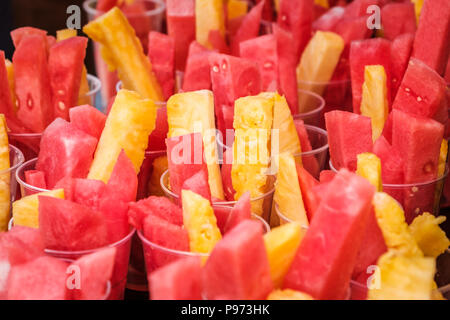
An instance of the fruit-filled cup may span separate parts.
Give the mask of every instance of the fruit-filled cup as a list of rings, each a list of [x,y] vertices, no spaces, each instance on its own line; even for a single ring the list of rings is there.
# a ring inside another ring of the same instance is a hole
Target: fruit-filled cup
[[[19,148],[24,154],[25,160],[29,160],[35,158],[39,154],[41,137],[42,137],[42,133],[15,133],[11,132],[7,134],[11,144]],[[88,73],[87,77],[89,86],[89,91],[86,95],[84,101],[85,103],[95,107],[103,112],[105,111],[100,102],[99,101],[99,97],[100,91],[102,87],[101,81],[96,77]]]
[[[135,31],[137,36],[141,42],[145,51],[148,46],[148,33],[151,31],[162,31],[165,11],[165,2],[162,0],[136,0],[130,4],[126,4],[121,9],[124,14]],[[105,62],[101,56],[99,43],[94,42],[94,56],[96,68],[96,72],[102,83],[102,101],[104,106],[107,106],[110,98],[114,96],[116,92],[116,86],[118,78],[115,72],[110,72]],[[93,20],[105,13],[104,11],[97,10],[97,0],[87,0],[83,3],[83,7],[87,14],[89,22]]]
[[[28,171],[35,170],[36,165],[38,158],[33,158],[35,159],[32,159],[22,163],[17,169],[15,173],[15,178],[20,188],[20,193],[22,197],[28,196],[34,194],[41,192],[45,192],[49,191],[48,189],[40,188],[29,183],[27,183],[26,176],[26,172]]]
[[[323,128],[324,126],[324,114],[325,100],[319,95],[313,92],[300,89],[298,90],[299,104],[299,112],[293,115],[294,119],[299,119],[303,120],[305,124]]]
[[[15,201],[17,197],[17,187],[16,172],[20,166],[24,163],[24,156],[22,152],[16,146],[9,144],[9,156],[10,168],[0,171],[0,179],[2,182],[6,182],[10,189],[10,201]]]

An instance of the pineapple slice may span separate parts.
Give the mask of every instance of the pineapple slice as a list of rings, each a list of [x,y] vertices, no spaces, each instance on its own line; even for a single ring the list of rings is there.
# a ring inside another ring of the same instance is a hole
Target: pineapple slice
[[[423,6],[424,0],[411,0],[412,3],[414,3],[416,19],[417,26],[418,25],[421,12]]]
[[[280,9],[280,4],[281,0],[274,0],[275,8],[276,12],[278,13]]]
[[[386,73],[383,66],[379,65],[369,65],[365,66],[364,75],[364,83],[362,89],[361,114],[371,118],[372,128],[372,137],[374,143],[377,140],[383,131],[384,125],[388,116],[389,110],[387,95],[387,82]]]
[[[322,96],[326,86],[317,85],[317,83],[325,83],[329,82],[339,61],[340,57],[345,45],[344,41],[340,35],[332,32],[317,31],[309,42],[302,54],[297,70],[297,79],[299,83],[299,88],[307,91],[311,91]],[[302,113],[310,111],[311,102],[309,96],[299,93],[299,112]]]
[[[300,187],[298,181],[295,161],[293,155],[284,153],[279,156],[278,162],[278,168],[277,179],[275,183],[275,189],[274,200],[278,206],[279,210],[288,218],[293,221],[298,221],[301,225],[305,226],[309,225]]]
[[[379,269],[379,274],[380,278],[378,284],[369,288],[368,295],[368,300],[430,300],[432,296],[435,270],[435,261],[433,258],[414,256],[406,256],[394,250],[390,250],[379,258],[377,265]]]
[[[409,226],[409,229],[416,242],[425,256],[436,258],[441,254],[445,252],[450,245],[450,241],[443,230],[438,226],[446,220],[446,217],[442,216],[436,217],[427,212],[416,217]]]
[[[221,235],[213,209],[209,201],[201,196],[189,190],[182,190],[183,223],[188,233],[191,252],[200,253],[205,253],[207,254],[211,252],[218,241],[221,240]]]
[[[18,200],[13,203],[13,212],[14,224],[33,228],[39,228],[39,196],[47,196],[57,198],[64,199],[65,195],[63,189],[56,189],[50,191],[38,193],[24,197]]]
[[[6,231],[10,216],[10,183],[11,173],[8,169],[10,168],[9,147],[6,120],[4,114],[0,114],[0,232]]]
[[[282,290],[278,289],[273,291],[272,291],[267,298],[267,300],[314,300],[313,297],[305,293],[299,291],[288,289],[286,289]]]
[[[154,130],[156,117],[156,107],[152,100],[148,99],[143,99],[135,92],[122,89],[118,92],[105,124],[105,126],[99,141],[91,167],[88,175],[88,179],[97,179],[107,183],[122,148],[133,163],[136,173],[138,173],[144,159],[150,133]]]
[[[227,16],[228,21],[246,15],[248,10],[248,4],[246,1],[240,0],[228,0],[227,6],[227,10],[228,18]]]
[[[274,285],[277,288],[281,287],[285,276],[291,265],[301,241],[303,237],[303,234],[300,223],[296,222],[292,222],[273,229],[264,235],[264,239],[265,245],[270,267],[271,275]]]
[[[61,30],[57,30],[56,34],[56,38],[57,42],[65,40],[77,36],[77,30],[75,29],[63,29]]]
[[[357,155],[357,169],[356,173],[369,181],[373,185],[375,186],[377,191],[380,192],[382,191],[381,168],[381,161],[375,154],[371,153],[363,153]]]
[[[221,35],[224,37],[225,35],[225,29],[224,4],[223,0],[196,0],[195,3],[196,31],[196,40],[202,45],[210,49],[213,48],[209,41],[209,34],[211,30],[219,30]]]
[[[273,120],[273,99],[265,98],[261,96],[250,96],[237,99],[235,102],[235,112],[233,125],[235,130],[235,138],[233,144],[233,160],[231,173],[233,189],[236,191],[235,198],[237,201],[245,192],[250,191],[252,199],[258,198],[266,192],[268,181],[268,171],[270,163],[270,137]],[[263,213],[263,199],[256,201],[252,201],[252,212],[261,216]]]
[[[329,5],[328,0],[316,0],[314,1],[316,5],[320,6],[327,9],[329,8]]]
[[[409,230],[407,223],[406,223],[403,210],[398,202],[387,194],[382,192],[377,192],[373,199],[373,203],[378,224],[381,230],[387,246],[390,249],[394,249],[406,255],[422,257],[423,254]]]
[[[17,111],[16,97],[15,90],[14,69],[13,65],[11,61],[7,59],[5,59],[5,64],[7,72],[8,82],[9,83],[10,95],[12,100],[14,111]]]
[[[164,99],[161,88],[153,72],[149,59],[145,56],[143,48],[133,29],[124,15],[116,6],[114,8],[83,27],[83,30],[88,36],[102,45],[101,50],[102,55],[112,72],[117,69],[118,75],[122,82],[124,88],[138,92],[143,98],[147,98],[156,101],[163,101]]]
[[[153,165],[152,163],[153,168],[149,181],[148,185],[148,189],[149,195],[159,196],[163,196],[165,195],[164,191],[163,191],[160,183],[160,179],[162,175],[168,168],[168,160],[167,156],[161,156],[155,159],[154,158]]]
[[[170,138],[196,132],[202,133],[205,157],[208,170],[208,181],[210,186],[212,197],[219,199],[224,199],[223,187],[220,169],[218,162],[218,153],[216,139],[214,104],[213,92],[206,90],[197,91],[175,94],[167,101],[167,113],[169,128],[168,137]]]

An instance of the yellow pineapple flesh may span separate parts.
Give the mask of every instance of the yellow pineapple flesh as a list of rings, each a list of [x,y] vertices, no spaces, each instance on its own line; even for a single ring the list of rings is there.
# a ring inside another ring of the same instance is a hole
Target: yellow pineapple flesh
[[[413,237],[425,256],[436,258],[441,254],[445,252],[450,245],[450,241],[443,230],[438,226],[446,220],[446,217],[442,216],[436,217],[431,214],[426,212],[426,213],[416,217],[409,226],[409,229]]]
[[[6,59],[5,60],[5,64],[7,72],[8,82],[9,83],[10,95],[12,100],[14,111],[17,111],[16,99],[15,88],[14,72],[14,68],[12,63],[10,60]]]
[[[283,290],[277,289],[273,291],[272,291],[267,298],[267,300],[314,300],[313,297],[308,294],[298,291],[290,289],[285,289]]]
[[[168,168],[168,160],[167,156],[162,156],[155,158],[152,165],[153,169],[149,180],[148,187],[148,191],[149,195],[159,196],[163,196],[165,195],[164,191],[163,191],[160,183],[160,179],[162,175]]]
[[[384,125],[388,116],[389,110],[387,95],[387,82],[386,73],[383,66],[379,65],[370,65],[365,66],[364,75],[364,81],[362,89],[361,114],[371,118],[372,128],[372,137],[374,143],[377,140],[383,131]]]
[[[448,150],[448,141],[444,138],[441,143],[439,159],[438,166],[438,173],[437,177],[442,177],[445,173],[446,168],[447,164]],[[440,202],[445,179],[441,179],[443,180],[437,182],[436,185],[435,195],[434,202],[434,208],[435,212],[438,212],[440,208]]]
[[[12,206],[13,208],[13,212],[14,224],[33,228],[39,228],[39,196],[46,196],[63,199],[65,197],[63,189],[57,189],[49,191],[38,193],[24,197],[19,200],[15,201]]]
[[[299,89],[314,92],[319,95],[323,95],[326,85],[318,85],[318,83],[325,83],[329,82],[338,63],[345,44],[341,36],[333,32],[321,31],[317,31],[307,45],[301,57],[299,65],[297,67],[297,79],[299,83]],[[302,113],[310,111],[311,105],[311,96],[305,94],[299,93],[299,112]]]
[[[156,107],[153,101],[149,99],[143,99],[135,92],[122,89],[118,93],[108,116],[98,144],[92,164],[88,175],[88,179],[92,179],[101,180],[106,183],[108,181],[121,150],[123,149],[128,157],[133,163],[136,173],[139,173],[140,168],[144,159],[145,153],[148,143],[148,138],[155,126],[156,114]]]
[[[369,181],[373,185],[375,186],[377,191],[380,192],[382,191],[381,168],[381,161],[375,154],[371,153],[363,153],[357,155],[357,169],[356,173]]]
[[[77,36],[77,30],[75,29],[63,29],[61,30],[57,30],[56,34],[56,38],[57,42],[65,40]]]
[[[416,22],[418,26],[421,11],[423,6],[424,0],[411,0],[412,3],[414,3],[415,12],[416,18]]]
[[[292,222],[273,229],[264,235],[264,241],[269,262],[271,275],[274,285],[277,288],[281,287],[285,276],[294,258],[303,236],[302,226],[297,222]]]
[[[224,0],[196,0],[195,3],[196,31],[196,40],[202,45],[210,49],[213,48],[209,41],[209,35],[210,31],[214,30],[218,30],[223,37],[225,36]]]
[[[196,132],[202,133],[205,157],[208,170],[208,180],[212,196],[218,199],[224,199],[224,195],[220,168],[218,162],[218,153],[215,132],[215,124],[214,103],[213,92],[206,90],[197,91],[175,94],[167,101],[167,113],[169,129],[168,136],[169,138],[188,134]]]
[[[213,209],[209,201],[201,196],[189,190],[182,190],[182,198],[183,220],[184,226],[188,232],[190,248],[191,252],[207,254],[211,252],[218,241],[221,240],[221,234],[217,224]]]
[[[158,101],[164,100],[161,88],[152,70],[151,64],[149,60],[145,55],[142,45],[136,36],[134,30],[122,12],[116,6],[114,8],[83,27],[83,31],[91,38],[102,45],[101,49],[101,53],[111,71],[117,70],[118,75],[123,84],[123,88],[138,92],[142,97]]]
[[[329,8],[329,5],[328,0],[315,0],[315,2],[314,0],[315,4],[327,9]]]
[[[6,120],[4,114],[0,114],[0,232],[7,230],[7,226],[10,218],[10,183],[11,173],[8,169],[10,168],[9,145],[8,140]]]
[[[240,0],[228,0],[227,7],[227,17],[228,21],[246,15],[248,10],[248,4],[246,1]]]

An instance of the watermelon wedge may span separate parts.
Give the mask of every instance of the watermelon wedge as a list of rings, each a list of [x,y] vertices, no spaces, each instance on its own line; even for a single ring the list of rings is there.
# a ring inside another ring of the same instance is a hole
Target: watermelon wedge
[[[410,33],[406,33],[398,36],[392,41],[391,48],[391,61],[392,83],[391,82],[392,90],[392,97],[396,97],[398,89],[401,83],[405,72],[407,68],[411,53],[414,40],[414,34]]]
[[[100,137],[104,127],[106,120],[106,115],[101,112],[95,108],[89,105],[83,105],[81,106],[74,107],[69,110],[69,114],[70,122],[74,127],[83,131],[98,140]]]
[[[381,7],[380,4],[383,0],[355,0],[347,5],[345,8],[345,15],[348,17],[364,17],[369,15],[368,11],[367,13],[367,8],[372,5],[377,5]]]
[[[55,188],[64,188],[64,193],[65,199],[72,201],[81,205],[89,207],[95,210],[98,210],[101,198],[105,189],[105,185],[102,181],[98,180],[85,179],[75,178],[66,178],[61,180]]]
[[[398,36],[405,33],[415,33],[416,29],[416,19],[414,5],[412,2],[404,2],[402,3],[389,3],[384,6],[381,10],[381,18],[383,30],[383,34],[386,39],[390,40],[394,40]]]
[[[25,176],[25,182],[30,185],[38,188],[45,189],[46,189],[45,175],[43,171],[35,170],[28,170],[24,172]]]
[[[339,21],[335,26],[332,31],[340,35],[343,39],[346,46],[344,50],[343,56],[348,57],[349,52],[349,48],[352,41],[361,40],[369,38],[372,35],[373,31],[367,28],[367,17],[349,17],[345,16],[345,18]]]
[[[335,178],[336,174],[334,171],[330,170],[322,170],[320,173],[320,180],[319,178],[320,183],[325,183],[329,182]]]
[[[251,218],[251,209],[250,196],[250,192],[245,192],[239,199],[231,210],[227,219],[224,229],[224,233],[228,233],[232,229],[241,223],[241,222]]]
[[[256,0],[256,3],[259,4],[262,2],[264,2],[263,10],[262,15],[262,19],[264,19],[266,21],[272,21],[273,19],[273,14],[274,10],[273,6],[272,1],[264,0]]]
[[[319,205],[319,200],[316,193],[314,192],[314,188],[320,183],[302,166],[298,164],[296,166],[298,179],[306,211],[308,217],[308,221],[311,221]]]
[[[327,31],[333,31],[335,27],[344,17],[345,12],[345,8],[340,6],[336,6],[331,8],[312,23],[312,29],[316,31],[316,30]]]
[[[189,52],[187,60],[182,89],[184,92],[200,90],[205,89],[211,89],[211,81],[209,59],[209,55],[213,52],[203,47],[194,40],[189,47]]]
[[[157,110],[155,128],[150,135],[148,145],[147,151],[157,151],[166,149],[165,139],[167,138],[168,129],[167,108],[166,106],[160,106]]]
[[[404,181],[404,175],[403,171],[404,161],[402,157],[398,150],[392,147],[392,146],[382,134],[375,142],[373,148],[373,152],[380,158],[382,167],[382,179],[383,183],[390,184],[402,184]]]
[[[9,232],[0,234],[0,252],[4,253],[8,262],[11,266],[22,264],[33,260],[43,255],[45,247],[40,233],[38,229],[20,226],[14,226]]]
[[[157,32],[151,31],[148,36],[148,55],[152,66],[152,70],[161,86],[165,100],[167,100],[170,96],[174,94],[175,86],[175,41],[170,36]]]
[[[18,48],[23,38],[24,38],[31,35],[36,35],[44,37],[48,36],[47,35],[47,31],[40,29],[32,27],[23,27],[15,29],[10,33],[14,45],[16,49]]]
[[[211,203],[211,194],[210,187],[208,181],[208,174],[207,170],[202,170],[197,172],[193,175],[184,181],[183,185],[182,186],[182,190],[189,190],[197,194],[210,201]]]
[[[294,122],[298,136],[300,141],[301,147],[302,152],[312,151],[311,143],[305,126],[303,120],[299,119],[295,119]],[[312,176],[317,177],[319,176],[320,169],[318,161],[314,155],[305,155],[301,157],[302,159],[302,163],[304,167]]]
[[[208,41],[212,47],[213,50],[224,54],[230,54],[230,50],[225,38],[221,34],[220,30],[210,30],[209,33],[208,37]]]

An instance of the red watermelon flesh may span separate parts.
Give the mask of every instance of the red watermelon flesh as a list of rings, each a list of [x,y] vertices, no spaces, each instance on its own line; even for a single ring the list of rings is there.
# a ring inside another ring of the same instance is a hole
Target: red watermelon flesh
[[[210,30],[208,36],[208,40],[214,50],[221,53],[226,54],[230,54],[230,49],[227,43],[225,38],[221,34],[220,30]]]
[[[10,270],[8,285],[8,300],[66,300],[66,272],[68,265],[66,262],[55,258],[43,256],[32,261],[21,265],[15,266]]]
[[[2,250],[1,252],[0,250],[0,300],[6,300],[7,298],[7,289],[9,273],[11,268],[10,262],[9,264],[8,259],[7,253]]]
[[[380,7],[380,0],[356,0],[348,4],[345,8],[345,15],[348,17],[359,17],[368,16],[370,13],[367,12],[368,7],[372,5],[376,5]]]
[[[44,37],[48,36],[47,35],[47,31],[40,29],[32,27],[23,27],[15,29],[10,33],[15,49],[16,48],[17,49],[23,38],[32,35],[38,35]]]
[[[227,233],[235,227],[241,223],[246,220],[251,219],[251,209],[250,196],[250,192],[245,192],[239,199],[231,210],[224,228],[224,233]]]
[[[108,282],[111,278],[113,272],[116,253],[116,248],[108,248],[83,256],[71,264],[69,268],[78,267],[80,279],[79,288],[67,288],[67,293],[70,298],[74,300],[100,300],[104,299]]]
[[[246,59],[215,53],[209,54],[209,60],[211,71],[212,88],[214,93],[215,111],[219,130],[224,137],[227,129],[233,129],[234,107],[235,100],[241,97],[255,95],[261,92],[261,77],[258,65],[254,62]],[[224,109],[230,109],[230,116],[225,117]]]
[[[90,167],[97,144],[97,139],[76,128],[75,126],[62,119],[58,118],[50,124],[44,132],[41,139],[39,156],[36,165],[36,169],[45,172],[47,188],[52,189],[58,181],[65,177],[84,178],[86,177]]]
[[[25,263],[34,259],[44,254],[44,244],[40,233],[38,229],[20,226],[13,226],[9,232],[0,234],[0,244],[1,252],[6,254],[5,258],[12,266]]]
[[[386,140],[389,144],[392,144],[392,136],[393,118],[393,114],[394,113],[390,112],[387,118],[383,128],[382,135]]]
[[[39,228],[46,247],[48,249],[73,251],[82,250],[87,250],[101,247],[107,244],[107,227],[105,217],[100,212],[67,200],[44,196],[39,196]]]
[[[373,32],[372,30],[367,28],[367,17],[351,17],[350,18],[346,17],[338,22],[335,26],[331,31],[336,33],[340,35],[343,39],[346,46],[344,50],[343,56],[348,56],[348,48],[352,41],[361,40],[365,39],[370,38]]]
[[[424,1],[420,16],[419,24],[417,30],[413,50],[412,57],[416,58],[424,62],[443,77],[450,52],[450,2],[446,0],[427,0]]]
[[[98,211],[100,200],[105,189],[105,184],[101,181],[97,180],[85,179],[75,178],[77,179],[73,179],[72,200],[76,203],[89,207]],[[65,191],[66,200],[68,198]]]
[[[182,90],[185,92],[206,89],[211,90],[211,81],[209,61],[209,55],[214,51],[206,50],[199,51],[201,46],[197,42],[193,41],[189,48],[189,52],[188,57],[186,63],[186,67],[183,82]]]
[[[364,228],[372,208],[371,201],[376,189],[365,179],[342,169],[328,186],[327,192],[314,216],[308,230],[299,247],[293,262],[284,280],[284,287],[308,293],[317,299],[345,299],[348,290],[352,272],[355,266],[357,255],[364,236]]]
[[[248,220],[241,223],[225,235],[222,240],[217,243],[204,267],[203,274],[203,282],[204,292],[207,299],[256,300],[265,299],[273,288],[267,255],[264,244],[260,223],[252,220]]]
[[[148,34],[152,28],[153,24],[156,26],[158,22],[158,20],[163,18],[157,16],[154,18],[148,15],[149,9],[153,9],[157,5],[150,6],[144,1],[127,1],[129,2],[124,2],[120,9],[126,17],[130,24],[133,28],[144,49],[147,50],[148,46]]]
[[[328,138],[330,153],[330,158],[335,168],[339,170],[341,168],[346,168],[352,171],[356,171],[357,159],[357,155],[364,152],[371,152],[373,147],[372,138],[371,118],[344,111],[335,110],[325,114],[325,121],[328,134]]]
[[[414,39],[414,34],[410,33],[406,33],[396,37],[392,42],[391,49],[391,55],[392,87],[392,97],[395,98],[399,87],[403,78],[405,72],[407,68],[411,53]]]
[[[232,209],[231,207],[221,206],[213,206],[214,213],[217,221],[217,225],[221,232],[221,234],[225,234],[225,228],[227,221]]]
[[[80,105],[82,106],[77,106],[70,109],[69,112],[70,123],[75,127],[94,137],[99,140],[105,124],[106,120],[106,115],[100,111],[93,107],[89,105]]]
[[[202,300],[202,270],[201,259],[198,257],[190,257],[188,258],[178,260],[148,275],[150,298],[153,300]]]
[[[154,72],[157,79],[162,88],[165,100],[174,94],[175,86],[175,41],[169,36],[155,31],[151,31],[148,36],[148,55],[151,62],[153,72]]]
[[[118,0],[98,0],[97,2],[96,9],[101,12],[105,12],[108,11],[117,5]]]
[[[441,114],[441,109],[447,110],[446,84],[444,79],[437,73],[420,60],[411,58],[398,91],[397,95],[394,101],[393,108],[399,110],[420,116],[432,118],[444,124],[445,124],[448,117],[448,114],[442,118]]]
[[[239,29],[242,23],[246,16],[247,15],[242,15],[227,21],[227,27],[228,35],[230,39],[234,37],[232,36],[235,36]]]
[[[137,188],[137,176],[133,164],[126,154],[124,150],[122,150],[118,157],[117,161],[112,172],[109,180],[106,185],[107,187],[106,192],[116,195],[116,200],[118,201],[131,202],[136,200]]]
[[[146,199],[141,200],[137,202],[130,203],[128,212],[129,220],[130,224],[134,226],[137,230],[142,230],[142,224],[145,218],[149,216],[156,216],[167,221],[172,224],[179,226],[183,226],[183,218],[182,209],[178,206],[165,197],[150,196]]]
[[[312,23],[312,26],[313,30],[329,31],[333,31],[335,27],[344,17],[345,12],[345,8],[338,6],[331,8]]]
[[[4,114],[7,119],[12,119],[17,122],[14,112],[14,108],[12,99],[8,80],[8,76],[5,64],[5,55],[4,51],[0,50],[0,113]]]
[[[31,35],[23,37],[18,48],[16,48],[13,58],[15,84],[18,107],[17,116],[21,122],[27,129],[38,133],[43,132],[46,127],[51,121],[53,117],[52,102],[50,83],[47,61],[47,46],[45,36],[37,35]]]
[[[281,1],[278,16],[278,22],[279,26],[291,32],[294,40],[293,45],[296,57],[296,62],[298,62],[304,49],[311,37],[312,29],[312,24],[314,17],[314,0],[293,0],[287,1]]]
[[[390,184],[401,184],[404,182],[403,165],[404,161],[401,155],[397,149],[393,148],[384,136],[380,136],[374,143],[373,152],[379,157],[381,161],[382,171],[382,179],[383,183]]]
[[[414,4],[410,2],[404,2],[402,3],[389,3],[381,9],[381,18],[383,30],[383,35],[386,39],[390,40],[394,40],[398,36],[405,33],[415,33],[416,29],[416,18],[415,13]]]
[[[351,285],[351,300],[366,300],[368,291],[367,286],[367,281],[370,276],[373,276],[374,271],[370,271],[372,272],[364,272],[359,275],[356,279],[354,279]]]
[[[279,65],[279,59],[277,49],[277,38],[273,35],[265,35],[242,42],[240,46],[240,56],[256,62],[258,64],[261,71],[262,81],[262,91],[277,91],[279,87],[279,79],[278,75]]]
[[[45,175],[43,171],[35,170],[28,170],[24,172],[25,176],[25,182],[30,185],[38,188],[45,189],[46,189]]]
[[[167,138],[168,129],[167,110],[167,106],[160,106],[157,110],[155,128],[150,135],[148,145],[147,151],[158,151],[166,149],[165,139]]]
[[[258,36],[263,10],[264,3],[260,1],[255,7],[251,9],[249,13],[245,16],[240,24],[239,28],[236,32],[231,38],[231,53],[235,56],[239,56],[240,52],[240,44],[244,41],[249,40]],[[264,2],[269,2],[268,0]]]
[[[353,100],[353,111],[359,114],[362,94],[362,86],[364,82],[364,70],[366,65],[382,65],[385,70],[387,79],[388,97],[388,101],[391,102],[390,93],[391,76],[390,67],[390,56],[391,42],[385,39],[379,38],[370,39],[352,42],[350,48],[350,64]]]
[[[207,170],[202,170],[197,172],[193,175],[184,181],[183,185],[182,186],[182,190],[189,190],[195,193],[201,195],[203,198],[208,199],[211,203],[211,194],[209,185],[208,180],[208,174]]]
[[[232,169],[232,159],[233,149],[228,149],[223,153],[224,162],[222,165],[221,169],[221,173],[224,191],[225,197],[228,201],[233,201],[234,197],[235,191],[232,185],[231,171]]]
[[[272,21],[273,19],[273,6],[271,1],[267,0],[256,0],[256,3],[259,4],[264,1],[264,5],[262,15],[262,19],[264,19],[266,21]]]
[[[291,45],[293,40],[292,35],[289,31],[284,30],[275,23],[273,23],[272,26],[274,35],[277,41],[278,67],[279,87],[280,93],[285,95],[291,110],[292,114],[298,113],[298,91],[296,73],[296,60],[295,53]]]
[[[181,226],[175,225],[154,215],[150,215],[143,220],[143,232],[146,239],[151,242],[165,248],[175,250],[189,252],[189,240],[187,231]],[[173,261],[177,260],[181,256],[150,247],[144,243],[144,253],[147,269],[149,271],[162,267]]]
[[[336,174],[334,171],[330,170],[322,170],[320,173],[320,183],[325,183],[329,182],[335,178]]]
[[[312,151],[312,148],[307,131],[303,120],[299,119],[295,119],[294,122],[296,129],[300,142],[302,153],[305,152]],[[314,155],[306,155],[302,157],[302,162],[305,169],[315,177],[318,177],[320,171],[319,164],[317,160]]]
[[[296,166],[298,178],[299,183],[307,214],[309,222],[311,221],[318,207],[319,203],[317,195],[312,189],[320,183],[301,165],[297,164]]]
[[[60,117],[66,120],[69,120],[69,109],[77,105],[84,61],[88,39],[84,37],[73,37],[59,42],[51,47],[48,60],[49,77],[53,100],[53,111],[54,117]]]
[[[191,42],[195,40],[195,4],[194,0],[187,0],[183,1],[175,0],[167,0],[166,3],[167,8],[166,11],[168,35],[174,39],[175,47],[175,61],[176,69],[179,70],[184,71],[188,54],[188,49]]]

